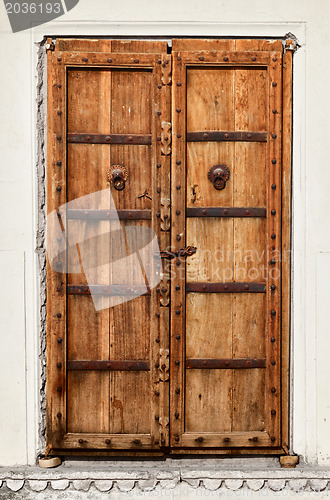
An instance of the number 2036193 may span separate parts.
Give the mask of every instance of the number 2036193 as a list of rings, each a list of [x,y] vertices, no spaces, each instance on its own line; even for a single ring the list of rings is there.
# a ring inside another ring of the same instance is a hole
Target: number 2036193
[[[15,3],[9,2],[5,4],[7,13],[10,14],[33,14],[38,13],[42,14],[45,13],[49,14],[53,13],[57,14],[61,13],[62,9],[61,3],[45,3],[47,4],[41,3]]]

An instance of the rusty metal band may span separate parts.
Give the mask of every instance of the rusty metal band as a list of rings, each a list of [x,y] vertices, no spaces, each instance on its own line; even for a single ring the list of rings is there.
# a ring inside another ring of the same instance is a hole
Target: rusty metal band
[[[229,293],[266,293],[266,283],[253,282],[243,283],[238,282],[220,283],[213,283],[187,282],[186,285],[186,292],[218,293],[220,292]]]
[[[267,142],[267,132],[235,131],[199,131],[195,132],[186,132],[186,142],[201,142],[214,141],[219,142],[223,141],[258,142]]]
[[[122,144],[145,145],[152,145],[152,134],[110,134],[106,135],[102,134],[78,134],[68,133],[67,136],[67,142],[70,143],[105,144]]]
[[[186,208],[186,217],[266,217],[266,208],[246,207],[195,207],[191,208]]]
[[[134,285],[130,286],[126,285],[77,285],[67,284],[67,295],[90,295],[119,296],[134,296],[151,295],[150,289],[146,291],[146,286],[142,285]]]
[[[90,360],[86,361],[76,360],[69,360],[67,363],[68,370],[87,370],[110,371],[150,371],[150,363],[146,361],[134,360],[117,361],[99,360]]]
[[[67,218],[77,220],[81,219],[100,220],[118,220],[151,220],[152,216],[151,210],[109,210],[79,209],[67,209]]]
[[[241,369],[262,368],[266,368],[266,359],[260,358],[261,359],[256,358],[232,359],[198,359],[191,358],[187,359],[185,365],[187,369]]]

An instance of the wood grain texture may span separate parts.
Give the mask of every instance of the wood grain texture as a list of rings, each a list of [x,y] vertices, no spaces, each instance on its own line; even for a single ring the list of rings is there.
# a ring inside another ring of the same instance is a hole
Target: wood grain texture
[[[283,55],[283,64],[282,68],[283,76],[282,96],[283,94],[282,127],[282,225],[282,293],[281,297],[282,321],[282,327],[281,331],[282,341],[282,352],[281,356],[282,364],[282,443],[287,451],[290,445],[289,436],[290,368],[290,316],[291,294],[291,188],[291,178],[292,160],[291,156],[292,136],[292,63],[293,56],[292,51],[286,51]]]

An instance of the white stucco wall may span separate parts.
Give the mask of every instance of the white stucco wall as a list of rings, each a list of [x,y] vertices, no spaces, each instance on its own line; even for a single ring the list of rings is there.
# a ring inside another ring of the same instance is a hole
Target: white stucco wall
[[[117,2],[102,0],[80,0],[79,4],[62,18],[34,29],[12,34],[4,6],[0,4],[1,117],[0,208],[1,219],[0,260],[1,277],[0,302],[1,347],[0,352],[0,466],[34,464],[38,445],[38,341],[39,330],[38,275],[35,242],[37,201],[36,196],[36,107],[36,43],[45,35],[162,35],[281,36],[290,31],[297,36],[302,47],[295,56],[294,167],[294,262],[293,317],[294,352],[293,357],[293,450],[312,464],[330,465],[330,410],[329,369],[330,334],[327,321],[330,269],[330,170],[328,166],[328,145],[330,133],[330,113],[328,52],[330,48],[330,2],[326,0],[248,0],[209,0],[203,3],[198,0],[124,0]]]

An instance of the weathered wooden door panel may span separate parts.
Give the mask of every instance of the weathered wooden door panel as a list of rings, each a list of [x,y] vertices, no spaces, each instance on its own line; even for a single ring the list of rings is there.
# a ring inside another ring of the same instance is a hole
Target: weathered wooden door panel
[[[61,223],[63,241],[75,242],[64,251],[62,242],[58,241],[61,272],[48,268],[49,317],[48,356],[48,442],[54,448],[77,450],[154,449],[168,445],[168,377],[163,376],[160,359],[168,360],[168,313],[155,288],[126,302],[121,300],[121,290],[127,293],[128,288],[134,293],[147,283],[144,267],[137,266],[130,274],[127,267],[120,265],[121,260],[129,256],[132,246],[143,249],[144,243],[143,231],[154,230],[162,247],[168,246],[169,234],[164,225],[169,215],[169,185],[170,163],[157,136],[162,136],[162,121],[169,122],[170,108],[165,106],[169,98],[165,78],[170,62],[164,42],[124,42],[116,41],[99,44],[78,41],[78,47],[68,40],[61,40],[55,52],[49,52],[49,112],[51,117],[49,129],[49,173],[52,179],[48,200],[48,211],[56,210]],[[109,183],[112,165],[124,165],[128,174],[124,190],[117,190]],[[119,217],[119,222],[111,215],[115,208]],[[161,218],[155,215],[161,209]]]
[[[197,246],[197,252],[184,262],[177,261],[180,271],[172,281],[172,321],[171,406],[176,415],[171,421],[171,444],[176,447],[205,448],[275,447],[280,445],[280,369],[279,343],[280,263],[274,256],[281,243],[281,77],[282,52],[213,52],[209,51],[189,52],[173,51],[173,80],[178,84],[173,90],[173,158],[172,183],[173,207],[180,209],[172,221],[172,242],[180,234],[180,245]],[[216,166],[225,174],[225,182],[218,188],[212,181],[212,173]]]
[[[281,251],[289,249],[290,143],[291,121],[290,117],[292,54],[284,51],[280,40],[172,40],[172,55],[167,54],[167,42],[136,40],[89,40],[57,39],[55,51],[48,51],[48,213],[57,212],[58,226],[56,258],[48,262],[47,355],[47,444],[52,453],[224,453],[286,453],[288,440],[287,394],[288,386],[289,263],[281,260]],[[119,264],[126,258],[134,259],[132,248],[144,248],[146,231],[156,234],[160,249],[176,252],[189,246],[198,248],[191,256],[162,259],[162,265],[138,260],[133,270]],[[123,190],[117,190],[110,181],[112,169],[119,165],[126,176]],[[158,287],[148,287],[149,271],[162,273]],[[131,301],[121,300],[130,289]]]

